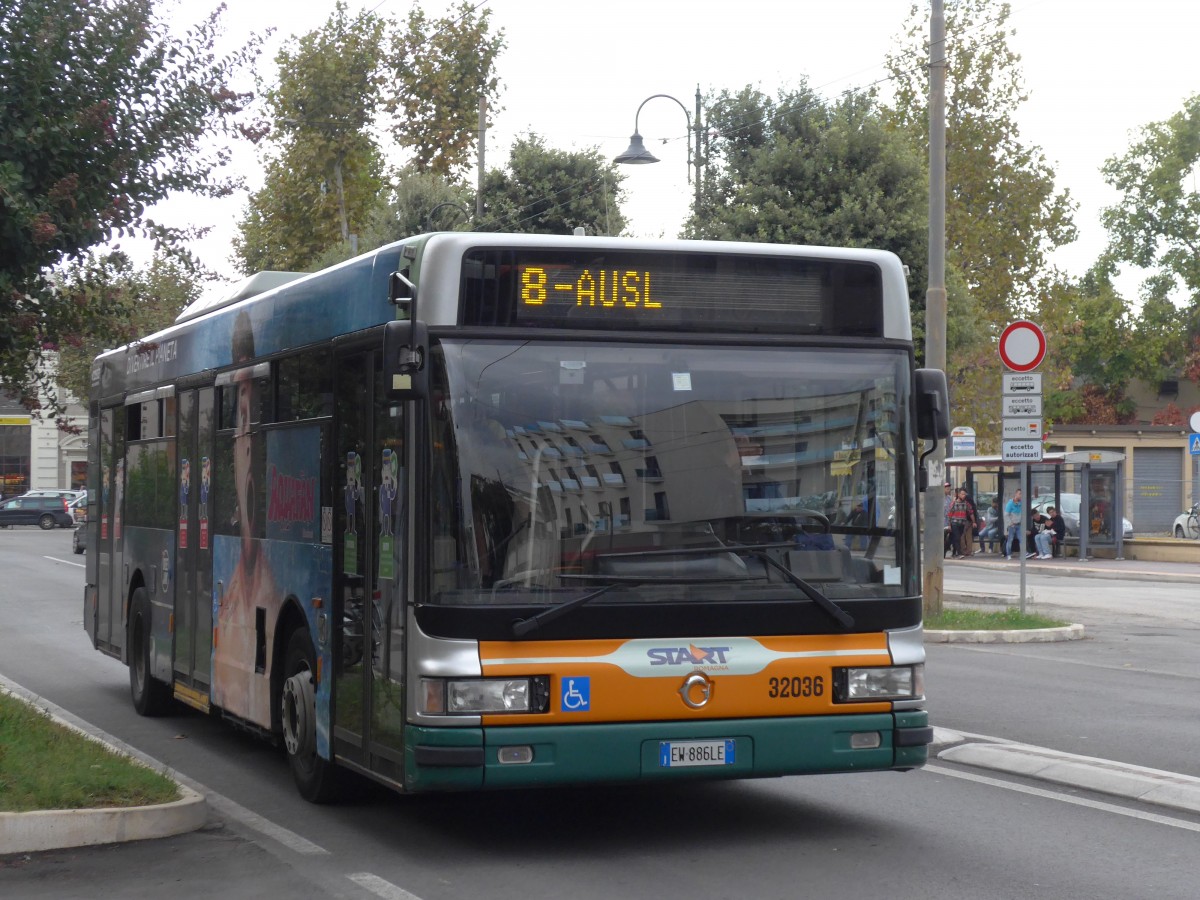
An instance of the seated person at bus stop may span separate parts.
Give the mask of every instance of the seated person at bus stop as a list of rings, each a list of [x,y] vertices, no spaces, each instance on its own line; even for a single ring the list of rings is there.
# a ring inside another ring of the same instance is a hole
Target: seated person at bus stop
[[[1066,534],[1066,526],[1065,521],[1059,511],[1051,505],[1047,510],[1049,520],[1048,529],[1051,535],[1049,543],[1049,552],[1052,556],[1055,548],[1061,548],[1065,540]]]
[[[1030,532],[1034,545],[1034,549],[1026,555],[1030,558],[1047,559],[1051,558],[1050,544],[1053,533],[1050,529],[1050,520],[1049,516],[1039,511],[1035,511],[1032,516]]]
[[[979,536],[981,548],[986,552],[998,551],[1001,539],[1002,529],[1002,519],[999,501],[999,497],[994,497],[984,516],[984,521]]]

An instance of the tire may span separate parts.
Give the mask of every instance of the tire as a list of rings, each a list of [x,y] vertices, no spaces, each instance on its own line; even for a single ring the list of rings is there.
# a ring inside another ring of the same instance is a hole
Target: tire
[[[1180,539],[1184,538],[1184,531],[1182,526],[1176,525],[1174,530],[1174,534],[1175,538]]]
[[[154,678],[150,671],[150,605],[145,587],[139,587],[134,591],[131,603],[128,630],[129,671],[131,694],[134,708],[141,716],[158,717],[170,712],[173,702],[170,686]]]
[[[339,791],[337,766],[333,763],[318,756],[316,745],[316,718],[314,673],[316,669],[315,656],[310,637],[302,626],[293,631],[289,638],[285,655],[284,679],[280,699],[280,709],[285,748],[295,783],[301,796],[312,803],[329,803],[336,799]]]
[[[41,516],[38,521],[39,527],[45,530],[51,530],[55,528],[57,524],[52,514],[46,513]]]
[[[85,550],[84,546],[81,544],[78,531],[73,532],[72,543],[73,552],[78,555],[84,554]]]

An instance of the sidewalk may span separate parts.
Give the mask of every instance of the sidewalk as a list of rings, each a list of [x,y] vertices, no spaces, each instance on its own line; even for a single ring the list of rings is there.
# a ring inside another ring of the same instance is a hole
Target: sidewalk
[[[1063,557],[1048,560],[1030,559],[1025,560],[1027,572],[1045,575],[1056,575],[1091,578],[1116,578],[1141,581],[1161,582],[1200,583],[1200,565],[1189,563],[1165,562],[1123,559],[1119,560],[1094,558],[1083,561],[1073,557]],[[1020,560],[1007,560],[999,555],[977,553],[971,557],[956,559],[947,558],[944,562],[945,567],[966,567],[1018,571]]]
[[[1200,813],[1200,778],[1090,757],[1080,756],[980,735],[962,734],[934,727],[934,743],[929,747],[930,761],[937,760],[1041,780],[1189,813]]]

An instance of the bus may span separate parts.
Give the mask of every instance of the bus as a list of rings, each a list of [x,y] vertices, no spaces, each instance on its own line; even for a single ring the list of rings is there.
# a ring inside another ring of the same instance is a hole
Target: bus
[[[181,703],[282,742],[299,792],[314,803],[335,800],[343,772],[359,773],[404,793],[913,769],[925,763],[932,734],[925,707],[918,507],[921,441],[947,437],[945,376],[915,367],[905,267],[885,251],[744,243],[443,232],[405,239],[315,274],[260,273],[226,299],[189,306],[171,327],[96,358],[91,373],[85,627],[95,648],[126,663],[136,712],[162,716]]]

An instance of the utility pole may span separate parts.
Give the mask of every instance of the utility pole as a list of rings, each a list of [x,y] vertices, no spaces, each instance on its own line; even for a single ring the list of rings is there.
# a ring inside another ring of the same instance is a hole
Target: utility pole
[[[702,167],[706,161],[702,156],[702,117],[701,92],[698,84],[695,95],[695,115],[694,119],[695,129],[694,139],[695,143],[694,154],[695,180],[695,203],[694,210],[695,216],[699,221],[702,188],[701,183]]]
[[[487,102],[485,97],[481,96],[479,100],[478,136],[478,158],[477,162],[478,174],[475,217],[476,227],[483,221],[483,192],[485,173],[486,114],[487,110]]]
[[[945,98],[946,74],[944,0],[932,0],[930,27],[929,100],[929,197],[928,284],[926,300],[926,334],[925,367],[945,370],[947,363],[947,296],[945,284],[945,191],[946,169],[945,140]],[[942,610],[944,593],[943,534],[943,485],[946,479],[945,444],[941,443],[928,459],[929,477],[925,493],[924,514],[923,593],[925,614],[938,613]]]

